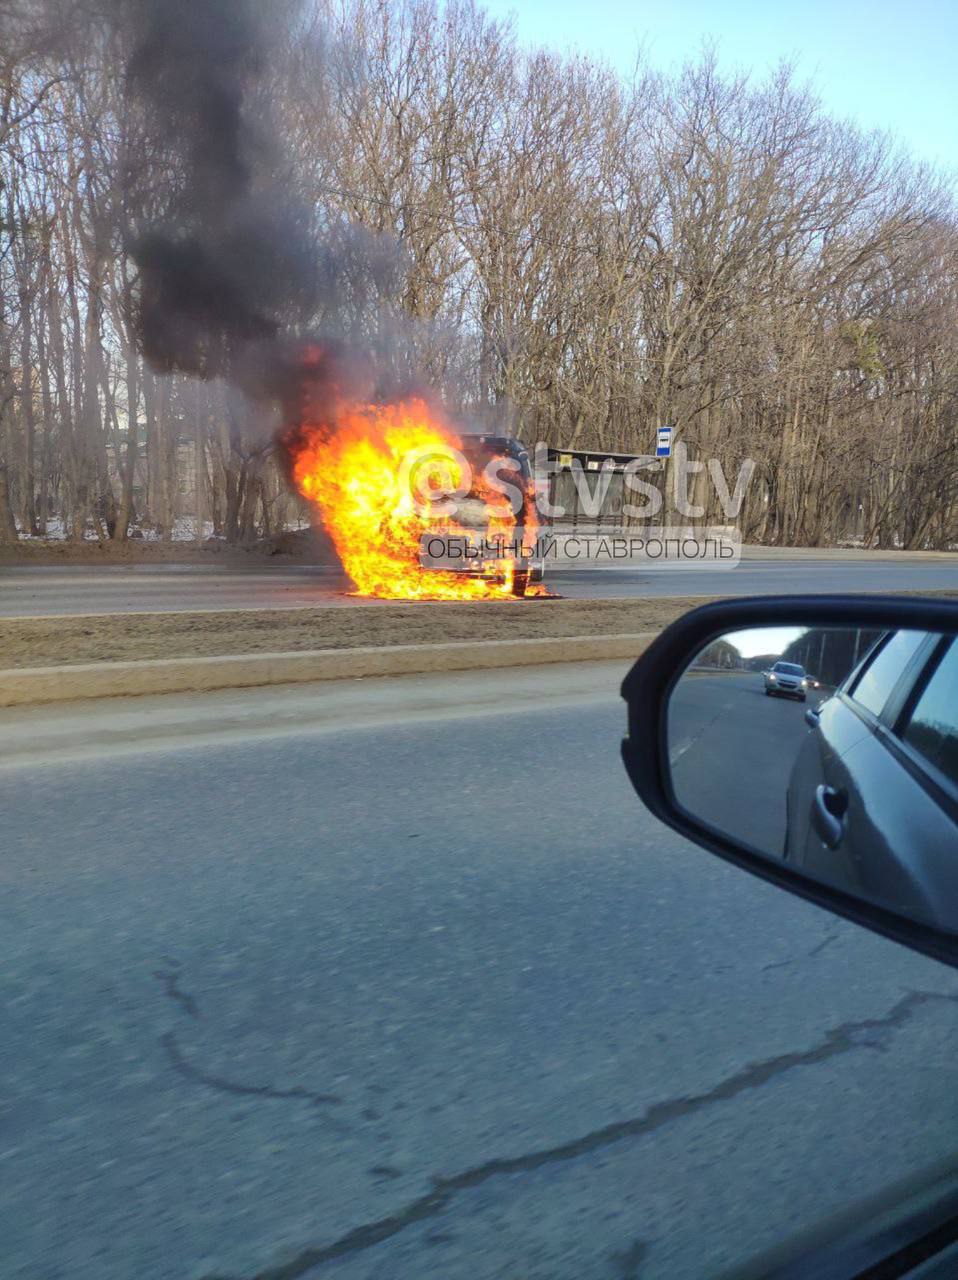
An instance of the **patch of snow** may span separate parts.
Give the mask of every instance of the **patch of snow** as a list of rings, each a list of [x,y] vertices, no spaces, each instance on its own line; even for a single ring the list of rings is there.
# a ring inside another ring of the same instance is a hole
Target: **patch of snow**
[[[65,541],[68,535],[62,517],[48,517],[45,534],[38,536],[25,532],[19,522],[17,522],[18,533],[21,540],[42,542],[53,541]],[[92,524],[88,523],[85,530],[84,536],[86,540],[94,541],[99,539],[99,535],[96,529]]]

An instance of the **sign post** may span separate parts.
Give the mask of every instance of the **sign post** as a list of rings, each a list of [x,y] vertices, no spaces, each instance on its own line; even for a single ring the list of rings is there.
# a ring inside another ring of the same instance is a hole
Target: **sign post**
[[[663,509],[663,520],[666,526],[670,526],[672,522],[671,515],[672,504],[669,491],[668,479],[666,475],[667,461],[672,457],[673,427],[669,425],[660,425],[657,430],[656,437],[656,456],[663,471],[662,489]]]

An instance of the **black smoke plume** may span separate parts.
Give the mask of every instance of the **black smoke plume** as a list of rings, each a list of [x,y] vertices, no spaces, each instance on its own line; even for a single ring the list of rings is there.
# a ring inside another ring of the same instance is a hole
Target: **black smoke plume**
[[[129,247],[141,275],[134,318],[143,355],[161,372],[177,370],[203,377],[224,376],[243,385],[263,372],[263,349],[290,323],[308,316],[315,306],[319,256],[307,213],[298,207],[275,177],[282,168],[281,151],[266,126],[265,77],[269,64],[269,19],[278,20],[286,7],[257,0],[118,0],[117,18],[130,49],[124,89],[139,108],[146,128],[150,171],[170,176],[164,207],[154,222],[135,230]]]

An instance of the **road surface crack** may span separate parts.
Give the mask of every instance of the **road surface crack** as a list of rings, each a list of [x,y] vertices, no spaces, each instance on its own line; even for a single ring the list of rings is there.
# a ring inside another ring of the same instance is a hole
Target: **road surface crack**
[[[818,955],[828,946],[839,939],[842,935],[842,930],[838,929],[829,933],[817,944],[808,951],[796,956],[762,966],[762,971],[768,971],[783,967],[787,967],[799,962],[804,962]]]
[[[154,970],[154,975],[163,985],[165,995],[170,999],[179,1004],[190,1017],[198,1020],[201,1016],[198,1005],[193,996],[181,989],[178,984],[179,974],[179,962],[164,956],[166,963],[170,966],[168,970]]]
[[[160,1041],[174,1069],[183,1077],[219,1091],[240,1096],[251,1096],[275,1100],[291,1100],[304,1101],[316,1106],[342,1103],[343,1099],[339,1095],[312,1091],[298,1086],[284,1089],[269,1085],[253,1085],[231,1080],[197,1067],[184,1055],[172,1031],[160,1036]]]
[[[905,995],[882,1017],[845,1022],[827,1031],[819,1042],[809,1049],[775,1056],[749,1064],[708,1091],[655,1103],[639,1116],[616,1122],[565,1143],[517,1156],[495,1158],[451,1177],[433,1177],[431,1190],[395,1213],[355,1228],[327,1245],[307,1247],[292,1259],[245,1277],[209,1273],[203,1280],[294,1280],[343,1256],[366,1250],[445,1210],[458,1195],[497,1177],[532,1172],[549,1165],[569,1161],[628,1139],[642,1138],[675,1120],[685,1118],[717,1103],[728,1101],[794,1069],[816,1065],[856,1049],[881,1047],[873,1037],[899,1029],[924,1005],[940,1002],[958,1004],[958,993],[914,991]]]
[[[254,1085],[228,1079],[197,1067],[183,1052],[173,1032],[169,1030],[159,1038],[174,1070],[186,1079],[218,1091],[240,1096],[249,1096],[282,1101],[303,1101],[315,1106],[322,1106],[342,1103],[343,1099],[337,1094],[312,1091],[298,1086],[284,1089],[269,1085]],[[179,987],[179,962],[165,958],[169,969],[154,971],[154,976],[162,983],[165,995],[176,1003],[191,1017],[197,1020],[201,1018],[199,1007],[193,996]]]

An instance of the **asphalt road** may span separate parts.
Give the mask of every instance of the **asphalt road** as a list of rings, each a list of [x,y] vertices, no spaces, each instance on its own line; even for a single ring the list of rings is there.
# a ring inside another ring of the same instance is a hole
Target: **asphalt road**
[[[669,747],[676,797],[691,813],[737,839],[745,840],[760,852],[779,857],[784,844],[786,821],[785,795],[793,764],[808,731],[804,718],[805,708],[822,700],[812,692],[806,705],[795,699],[765,696],[763,678],[758,672],[709,674],[697,672],[685,676],[677,685],[670,702]]]
[[[196,737],[151,741],[162,699],[144,701],[138,746],[128,740],[136,705],[103,704],[107,741],[98,736],[98,707],[45,709],[45,728],[74,754],[0,767],[0,983],[0,1272],[6,1280],[295,1280],[296,1276],[380,1280],[697,1280],[948,1154],[956,1147],[958,976],[752,879],[670,835],[640,809],[617,759],[624,718],[612,669],[582,667],[574,687],[568,670],[504,674],[499,708],[491,675],[473,704],[468,677],[354,683],[356,723],[347,685],[325,691],[336,709],[316,730],[286,724],[282,690],[192,699]],[[37,741],[30,712],[6,712],[4,740]]]
[[[0,616],[42,616],[59,614],[300,607],[356,604],[356,599],[346,594],[350,586],[338,571],[315,566],[261,570],[216,570],[190,565],[145,565],[125,567],[0,567]],[[847,558],[745,559],[734,570],[722,567],[645,570],[602,568],[553,571],[548,580],[554,591],[571,598],[626,598],[634,596],[700,596],[786,593],[958,590],[958,560],[888,560],[856,558],[851,552]]]

